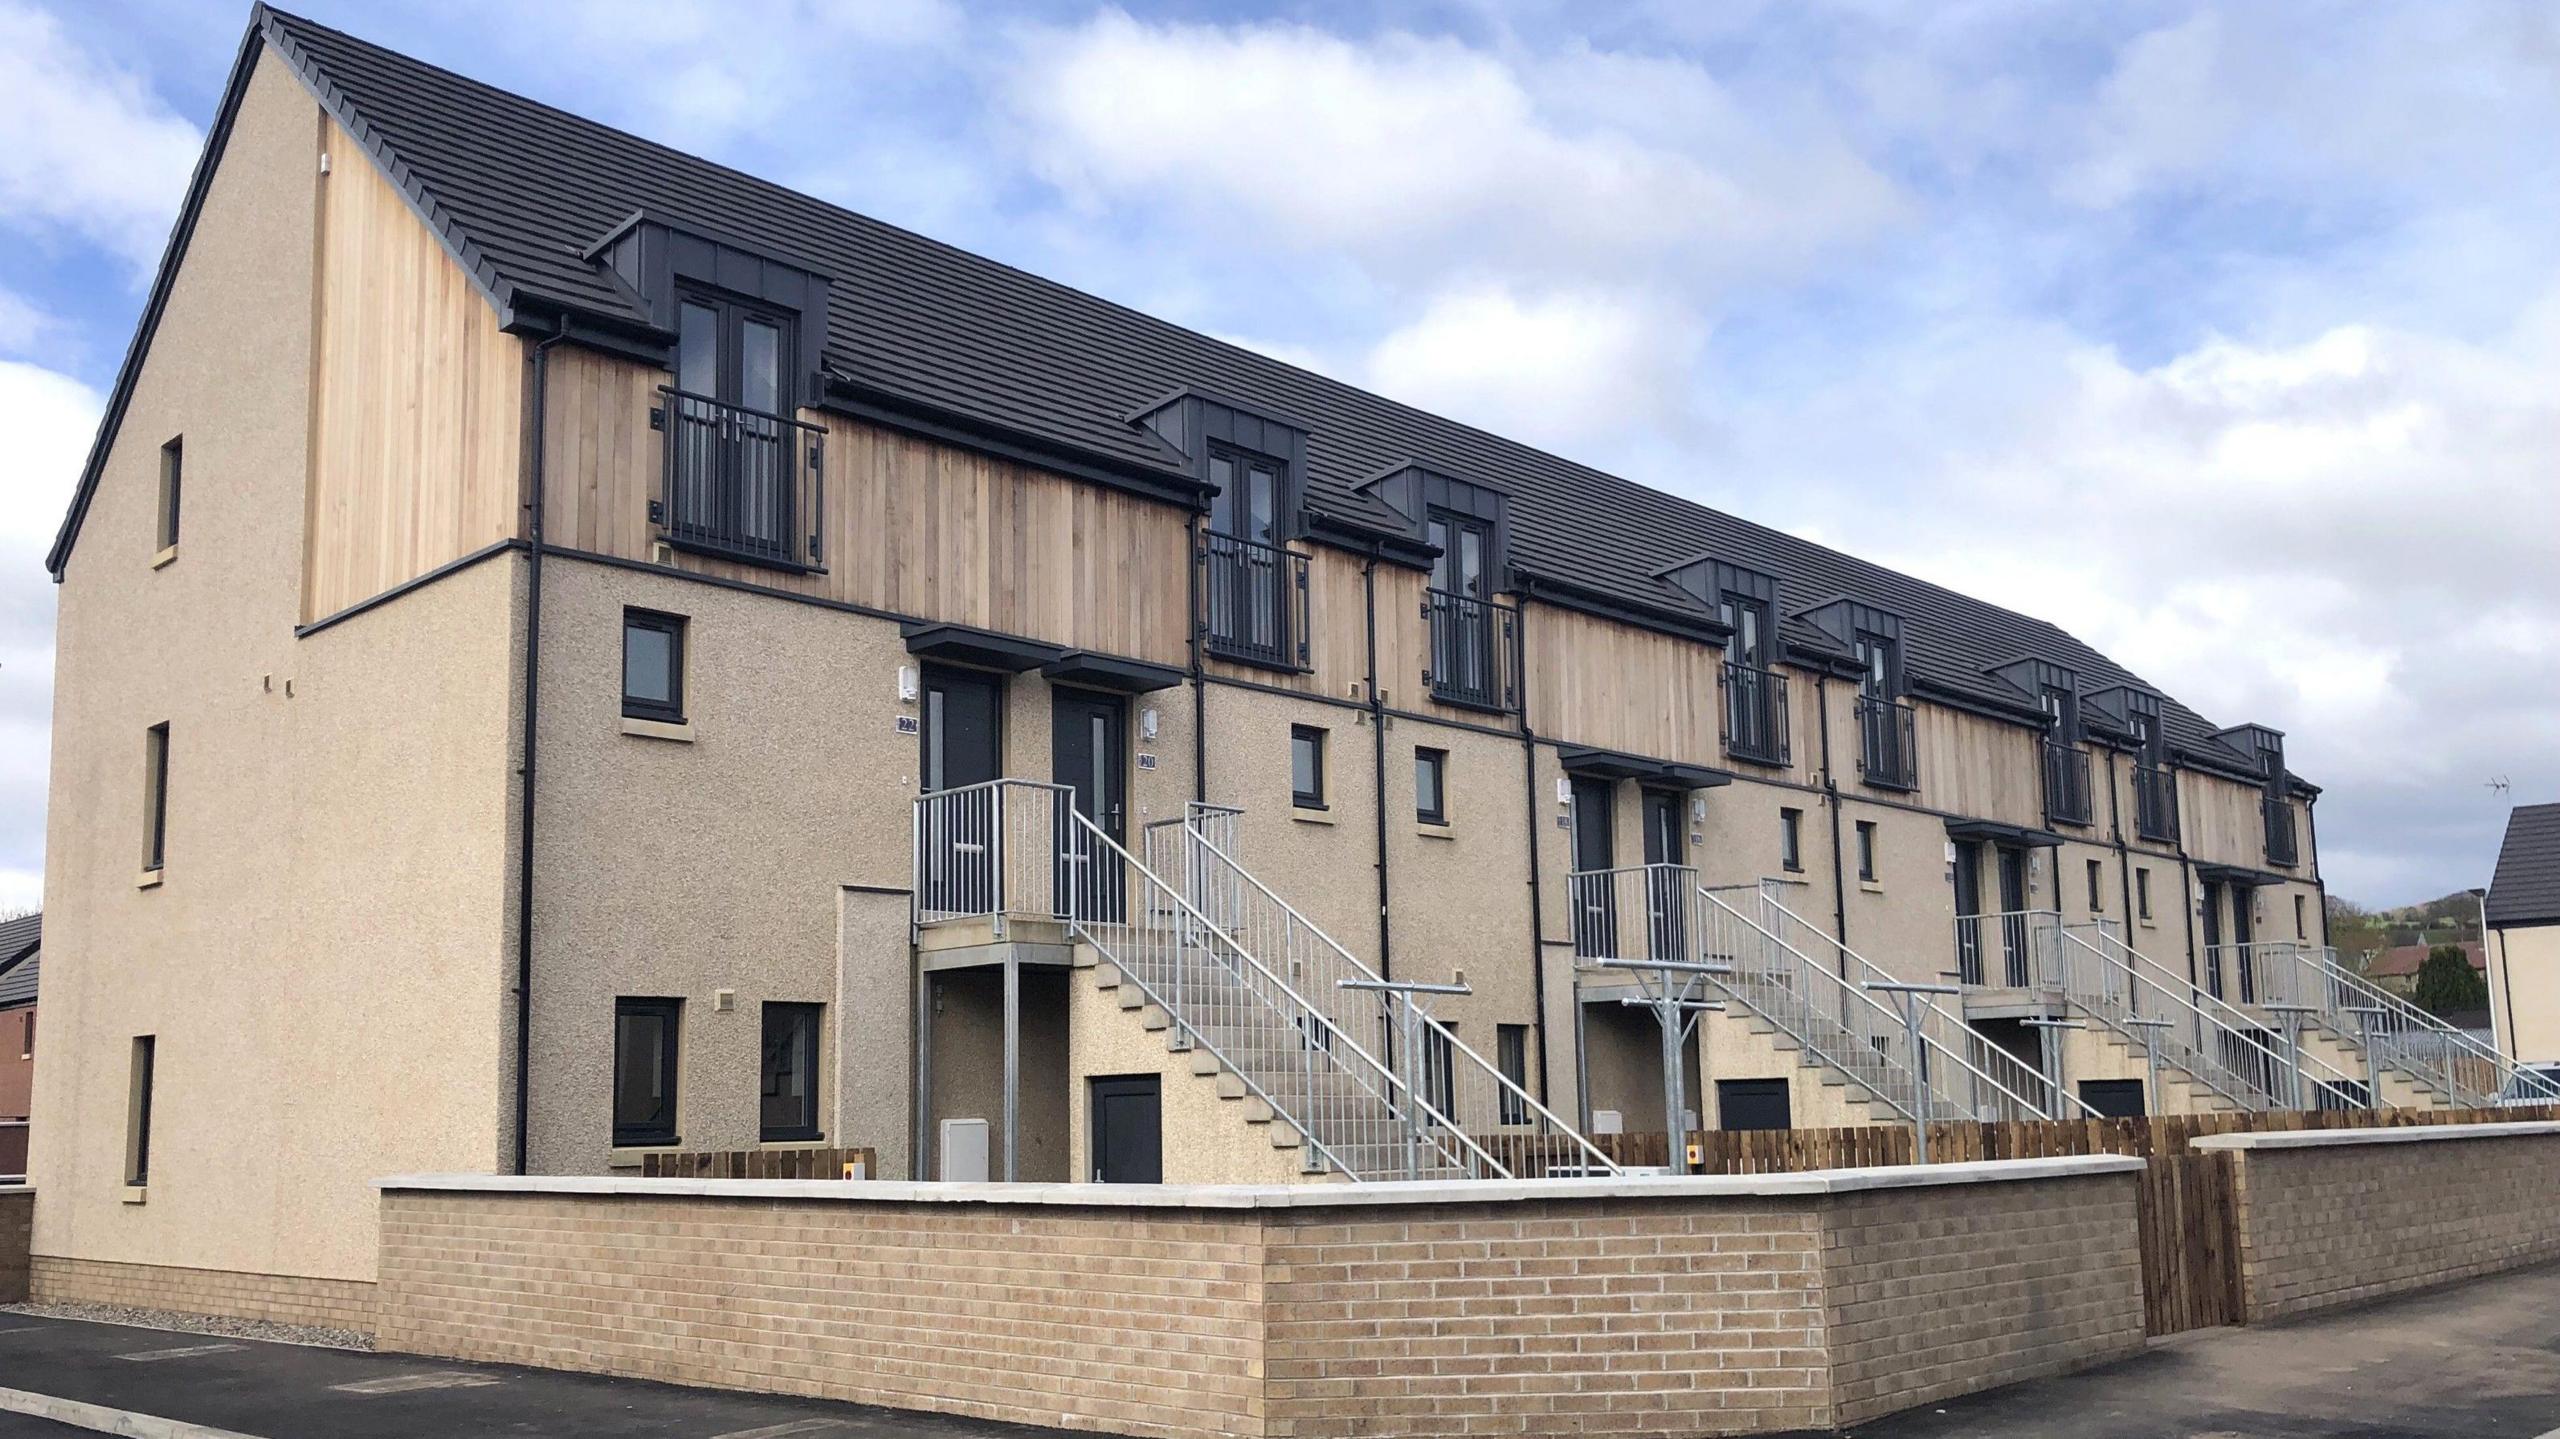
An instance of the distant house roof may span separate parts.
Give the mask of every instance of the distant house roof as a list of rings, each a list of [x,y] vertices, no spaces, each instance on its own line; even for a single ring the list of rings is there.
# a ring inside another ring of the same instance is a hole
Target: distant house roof
[[[518,332],[549,333],[555,320],[633,341],[664,342],[645,304],[596,256],[598,244],[642,215],[832,278],[818,361],[832,401],[988,438],[1154,485],[1187,484],[1187,458],[1133,418],[1171,392],[1214,393],[1307,427],[1307,505],[1332,523],[1381,534],[1403,523],[1365,481],[1402,467],[1426,467],[1509,496],[1512,568],[1539,589],[1692,625],[1716,626],[1717,610],[1662,576],[1704,554],[1777,578],[1784,639],[1804,655],[1847,662],[1847,642],[1796,616],[1829,597],[1847,595],[1904,620],[1906,672],[1934,696],[2038,720],[2034,698],[1987,672],[2023,654],[2069,669],[2085,692],[2149,684],[2056,625],[1412,407],[770,183],[508,93],[261,5],[232,95],[260,41],[271,44],[402,189],[477,287]],[[2188,762],[2246,778],[2257,760],[2221,726],[2165,698],[2163,730]],[[130,379],[130,356],[48,565],[62,574]],[[147,307],[134,355],[147,345],[153,311]]]
[[[32,914],[18,919],[0,921],[0,1009],[12,1008],[35,1002],[37,995],[41,914]]]
[[[2486,902],[2487,922],[2497,926],[2560,923],[2560,803],[2519,806],[2512,811]]]
[[[2379,952],[2367,967],[2367,976],[2372,978],[2414,976],[2436,946],[2425,944],[2392,946]],[[2463,942],[2460,946],[2472,968],[2485,973],[2486,964],[2483,946],[2475,942]]]

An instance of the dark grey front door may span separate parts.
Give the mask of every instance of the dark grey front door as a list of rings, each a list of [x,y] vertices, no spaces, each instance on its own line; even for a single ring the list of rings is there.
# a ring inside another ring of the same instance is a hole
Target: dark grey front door
[[[1965,985],[1984,984],[1984,949],[1981,922],[1982,904],[1981,843],[1960,842],[1955,845],[1954,879],[1959,982]]]
[[[1116,845],[1125,842],[1123,828],[1126,804],[1125,741],[1126,703],[1120,696],[1061,688],[1054,693],[1052,734],[1053,780],[1071,789],[1075,809]],[[1117,922],[1125,910],[1125,872],[1117,851],[1070,826],[1059,847],[1061,898],[1073,898],[1072,915],[1104,922]]]
[[[1162,1179],[1160,1080],[1155,1076],[1094,1077],[1090,1082],[1092,1178],[1099,1183],[1161,1183]]]
[[[920,773],[922,792],[929,794],[987,785],[1002,773],[1002,677],[982,672],[928,666],[923,674]],[[920,877],[926,908],[962,913],[984,913],[1002,903],[995,866],[1000,840],[998,798],[991,787],[949,797],[926,809],[926,874]]]
[[[1782,1130],[1792,1128],[1791,1106],[1787,1081],[1780,1079],[1721,1080],[1717,1082],[1718,1128],[1725,1130]]]
[[[2212,997],[2219,999],[2224,996],[2224,978],[2222,946],[2222,920],[2224,885],[2217,881],[2208,881],[2203,885],[2201,919],[2207,989]]]
[[[2030,983],[2026,906],[2026,851],[2011,847],[1998,847],[2002,942],[2007,984],[2014,988],[2025,988]]]
[[[2081,1100],[2101,1116],[2113,1118],[2139,1118],[2145,1111],[2144,1081],[2137,1079],[2093,1079],[2081,1081],[2079,1088]]]
[[[1649,938],[1653,946],[1649,958],[1683,961],[1693,958],[1688,952],[1689,890],[1695,879],[1684,868],[1648,869],[1646,876]],[[1685,795],[1647,789],[1642,795],[1644,861],[1647,866],[1686,866]]]
[[[1571,781],[1574,869],[1587,877],[1577,880],[1573,892],[1576,953],[1586,957],[1616,957],[1615,876],[1603,873],[1614,868],[1614,823],[1613,786],[1609,781],[1577,777]]]
[[[2231,909],[2231,937],[2240,1002],[2244,1004],[2257,1004],[2257,988],[2253,962],[2254,926],[2254,891],[2247,885],[2229,886]]]

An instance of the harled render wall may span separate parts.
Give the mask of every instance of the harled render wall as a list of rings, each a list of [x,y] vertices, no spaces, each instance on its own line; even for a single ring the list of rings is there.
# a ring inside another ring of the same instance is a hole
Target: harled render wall
[[[388,1349],[881,1403],[995,1419],[1144,1435],[1462,1435],[1555,1432],[1771,1433],[1852,1423],[1905,1406],[2120,1357],[2144,1342],[2132,1159],[2102,1157],[1749,1178],[1307,1187],[1100,1190],[779,1182],[428,1179],[385,1182],[381,1343]]]

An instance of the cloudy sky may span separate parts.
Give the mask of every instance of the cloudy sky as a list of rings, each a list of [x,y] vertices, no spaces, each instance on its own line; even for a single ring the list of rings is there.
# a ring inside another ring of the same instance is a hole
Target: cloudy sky
[[[2540,3],[2267,4],[1885,3],[1094,5],[812,0],[794,4],[308,0],[303,9],[372,39],[1318,369],[2054,619],[2223,723],[2258,720],[2289,732],[2294,766],[2322,784],[2321,854],[2334,891],[2374,904],[2414,900],[2484,881],[2508,801],[2560,799],[2560,154],[2560,8]],[[160,0],[0,1],[0,761],[0,909],[40,895],[52,592],[40,565],[213,107],[247,8]]]

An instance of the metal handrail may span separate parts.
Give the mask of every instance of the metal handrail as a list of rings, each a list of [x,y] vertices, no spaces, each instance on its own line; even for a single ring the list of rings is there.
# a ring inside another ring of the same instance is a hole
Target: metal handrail
[[[1247,933],[1278,933],[1281,943],[1276,957],[1294,973],[1305,976],[1301,987],[1326,994],[1342,1007],[1333,1019],[1355,1024],[1375,1018],[1388,1034],[1416,1036],[1400,1056],[1433,1072],[1398,1079],[1414,1097],[1420,1117],[1430,1125],[1449,1127],[1479,1177],[1511,1177],[1511,1169],[1487,1150],[1477,1136],[1497,1130],[1529,1130],[1527,1138],[1563,1141],[1577,1152],[1577,1165],[1613,1174],[1619,1167],[1587,1139],[1484,1058],[1407,993],[1378,988],[1384,980],[1326,932],[1307,919],[1200,830],[1186,827],[1184,867],[1207,873],[1219,891],[1243,896],[1238,920]],[[1445,1079],[1448,1092],[1434,1095]],[[1257,904],[1269,913],[1254,914]]]
[[[661,487],[651,515],[672,544],[753,562],[816,570],[824,564],[824,428],[796,418],[662,385],[651,413],[652,426],[663,431]]]
[[[1958,982],[1964,986],[2021,989],[2031,985],[2033,968],[2032,933],[2035,916],[2051,912],[2025,909],[1954,916],[1954,933]],[[1999,937],[2002,968],[1996,981],[1989,972],[1983,939],[1983,925],[1991,923]]]
[[[2097,1118],[2097,1112],[2053,1079],[2002,1047],[1935,996],[1913,992],[1906,1001],[1918,1006],[1924,1040],[1943,1050],[1996,1086],[1997,1091],[2032,1105],[2040,1118]],[[1796,949],[1795,935],[1809,937],[1813,947],[1831,950],[1844,981],[1870,993],[1875,986],[1902,981],[1787,906],[1767,879],[1756,886],[1718,887],[1728,890],[1755,889],[1761,910],[1777,923],[1767,927],[1781,932],[1778,937]]]
[[[2299,1045],[2281,1046],[2268,1042],[2279,1036],[2266,1023],[2164,968],[2120,938],[2107,933],[2101,941],[2112,946],[2133,969],[2152,971],[2163,977],[2163,984],[2186,996],[2189,1006],[2220,1030],[2227,1031],[2266,1054],[2272,1063],[2266,1087],[2279,1105],[2290,1099],[2298,1105],[2304,1096],[2299,1092],[2315,1084],[2329,1094],[2350,1094],[2370,1088],[2365,1080],[2348,1075]],[[2272,1080],[2289,1069],[2295,1075],[2295,1095],[2276,1094]],[[2366,1092],[2368,1106],[2380,1107],[2380,1095]]]
[[[1905,791],[1917,789],[1916,718],[1914,706],[1873,694],[1860,694],[1855,710],[1860,730],[1859,773],[1869,785]]]
[[[2053,989],[2139,1050],[2156,1044],[2161,1061],[2188,1074],[2195,1082],[2246,1110],[2270,1110],[2280,1106],[2273,1075],[2288,1062],[2247,1031],[2235,1029],[2206,1013],[2190,995],[2191,987],[2181,982],[2173,987],[2147,972],[2146,958],[2101,923],[2059,926]],[[2164,1026],[2134,1025],[2135,1020],[2170,1022]]]
[[[2347,969],[2329,949],[2304,943],[2277,942],[2256,946],[2263,966],[2260,989],[2274,991],[2286,1002],[2306,1005],[2323,1028],[2370,1050],[2375,1061],[2410,1075],[2457,1107],[2470,1100],[2491,1104],[2519,1085],[2524,1097],[2560,1103],[2560,1084],[2515,1062],[2487,1043]],[[2465,1068],[2482,1072],[2491,1082],[2485,1085],[2466,1081]]]
[[[1519,708],[1520,635],[1517,606],[1456,592],[1427,587],[1420,610],[1428,625],[1429,661],[1423,677],[1435,700],[1462,707],[1509,714]]]
[[[2092,816],[2091,773],[2088,753],[2077,744],[2047,738],[2042,743],[2045,812],[2049,821],[2079,825],[2089,824]]]
[[[1734,757],[1783,767],[1792,761],[1788,687],[1785,675],[1771,668],[1728,661],[1722,667],[1724,701],[1721,736],[1726,751]]]
[[[1198,551],[1200,612],[1196,619],[1208,650],[1218,657],[1262,666],[1301,671],[1309,668],[1308,557],[1284,546],[1213,532],[1202,533]]]

